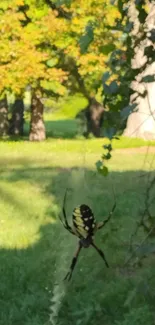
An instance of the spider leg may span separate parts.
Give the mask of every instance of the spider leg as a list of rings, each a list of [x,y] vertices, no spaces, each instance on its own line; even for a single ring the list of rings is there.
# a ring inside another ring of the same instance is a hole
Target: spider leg
[[[64,222],[60,216],[59,217],[59,218],[64,227],[71,233],[75,235],[75,233],[68,223],[68,222],[65,209],[66,199],[68,189],[67,188],[64,196],[63,205],[62,212],[63,210]]]
[[[62,209],[65,222],[66,228],[67,229],[72,232],[72,228],[69,226],[66,213],[65,209],[66,201],[67,193],[68,189],[67,188],[64,196],[63,204],[63,208]]]
[[[95,249],[96,249],[99,254],[103,259],[107,267],[109,268],[109,265],[102,250],[97,247],[94,243],[93,241],[91,244]]]
[[[59,214],[59,218],[61,222],[65,229],[67,229],[71,234],[76,235],[72,228],[68,225],[70,224],[66,225],[66,222],[65,224],[60,216]]]
[[[112,209],[109,213],[108,218],[102,222],[100,222],[98,223],[96,228],[97,230],[100,229],[105,226],[105,225],[110,219],[116,207],[116,202],[115,202],[112,208]]]
[[[75,267],[76,263],[78,259],[78,257],[82,247],[81,243],[79,241],[79,245],[77,250],[72,260],[69,272],[67,273],[64,279],[64,280],[68,279],[69,282],[72,276],[73,271]]]

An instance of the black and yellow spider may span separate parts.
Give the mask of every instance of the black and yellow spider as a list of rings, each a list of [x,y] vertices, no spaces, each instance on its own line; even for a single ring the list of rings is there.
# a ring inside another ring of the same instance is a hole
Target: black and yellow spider
[[[97,247],[93,241],[95,232],[105,226],[105,225],[110,219],[116,207],[116,201],[114,204],[111,211],[110,212],[108,217],[105,221],[97,223],[95,219],[92,211],[89,206],[83,204],[77,207],[73,210],[73,216],[72,214],[73,222],[73,227],[71,227],[68,223],[65,208],[67,189],[64,196],[64,197],[62,210],[64,218],[64,222],[60,216],[59,217],[63,225],[71,234],[75,235],[80,238],[78,248],[72,260],[71,266],[69,271],[65,277],[64,280],[66,279],[70,280],[78,258],[80,252],[82,248],[83,247],[87,249],[90,245],[94,247],[103,259],[107,267],[109,267],[108,263],[102,250]]]

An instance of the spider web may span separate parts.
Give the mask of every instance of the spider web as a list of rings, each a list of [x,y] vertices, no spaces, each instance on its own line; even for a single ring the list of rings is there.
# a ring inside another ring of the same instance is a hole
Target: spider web
[[[140,171],[140,175],[132,177],[132,181],[134,181],[138,178],[145,178],[145,187],[144,192],[141,193],[144,199],[144,205],[143,209],[139,209],[139,215],[138,219],[139,219],[136,223],[135,228],[133,232],[131,232],[129,246],[129,253],[123,265],[127,265],[135,255],[135,253],[143,246],[145,249],[144,245],[155,230],[155,217],[150,210],[151,206],[155,201],[155,194],[153,196],[153,192],[155,193],[155,176],[153,173],[154,169],[155,155],[155,150],[152,149],[153,155],[149,157],[152,148],[150,142],[145,148],[144,159],[141,166]],[[84,189],[89,193],[90,189],[87,182],[86,157],[87,153],[87,141],[85,138],[82,151],[83,157],[83,171],[82,169],[83,185]],[[154,117],[155,110],[152,111],[151,108],[148,96],[147,97],[149,108],[150,113],[148,115],[146,112],[146,119],[141,122],[137,128],[128,135],[129,140],[125,146],[132,148],[129,144],[135,139],[132,137],[145,122],[152,116],[155,122],[155,115]],[[115,184],[112,175],[111,170],[107,178],[111,184],[113,200],[119,201],[119,197],[126,193],[126,194],[134,190],[132,186],[125,189],[121,194],[116,196]],[[146,234],[139,243],[135,243],[138,233],[142,228],[148,232]],[[145,220],[149,219],[148,218],[152,219],[153,225],[149,228],[146,229]],[[155,250],[155,245],[153,245],[153,253]],[[136,149],[139,150],[139,148]]]
[[[132,259],[136,254],[140,247],[141,247],[146,243],[149,238],[155,227],[155,226],[152,226],[145,236],[143,236],[142,240],[135,245],[135,240],[145,218],[150,215],[149,207],[151,203],[155,201],[155,195],[152,195],[153,190],[155,191],[155,175],[153,175],[154,166],[155,158],[155,149],[152,157],[148,157],[151,151],[151,143],[145,147],[145,153],[140,170],[141,170],[140,175],[133,177],[132,179],[133,183],[137,178],[144,178],[146,183],[145,190],[142,194],[144,201],[144,205],[143,209],[138,209],[140,210],[138,223],[135,222],[135,228],[133,232],[130,236],[129,248],[127,257],[124,262],[124,266],[131,262]],[[77,205],[77,196],[78,198],[79,204],[87,199],[92,199],[92,195],[91,191],[87,177],[87,161],[89,154],[87,147],[88,140],[83,138],[82,142],[81,153],[81,168],[79,168],[78,173],[76,169],[72,171],[72,175],[71,180],[69,185],[71,189],[72,194],[74,192],[74,195],[72,195],[72,204],[73,206]],[[55,282],[52,294],[50,311],[49,320],[50,324],[54,325],[58,325],[58,317],[62,302],[66,294],[67,284],[62,281],[64,274],[64,270],[61,269],[62,255],[57,261],[57,266],[55,272]],[[117,203],[119,199],[124,193],[128,193],[133,190],[133,186],[125,188],[122,194],[116,195],[115,182],[113,179],[112,172],[110,169],[107,178],[111,185],[111,196]],[[64,243],[61,250],[63,256],[63,260],[68,260],[69,253],[71,253],[73,243],[74,239],[72,239],[69,246],[67,246],[67,252]],[[136,130],[142,126],[151,115],[153,115],[153,112],[151,112],[141,124],[128,136],[129,140],[127,143],[128,146],[135,138],[130,138]],[[98,173],[99,172],[95,171],[91,179],[95,178]],[[83,184],[83,191],[80,191],[81,188],[81,184]],[[104,176],[101,184],[104,186]],[[102,188],[100,193],[102,194]],[[115,219],[115,216],[111,217]],[[78,270],[82,272],[82,269]],[[56,272],[59,270],[58,274]],[[75,192],[76,187],[76,194]]]

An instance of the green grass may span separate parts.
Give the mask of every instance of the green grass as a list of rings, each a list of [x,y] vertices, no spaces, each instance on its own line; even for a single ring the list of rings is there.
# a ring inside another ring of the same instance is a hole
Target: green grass
[[[72,150],[71,148],[75,147],[75,151],[79,145],[79,143],[81,147],[81,139],[83,142],[84,138],[82,135],[83,130],[80,122],[71,116],[66,116],[61,113],[56,111],[55,113],[46,113],[44,117],[45,124],[46,130],[47,140],[53,142],[53,138],[61,140],[66,139],[67,146]],[[145,146],[155,146],[155,140],[150,141],[137,138],[131,138],[120,136],[120,140],[113,140],[113,149],[122,148],[137,148]],[[103,138],[97,139],[93,138],[88,140],[90,150],[100,150],[101,146],[105,143],[107,143],[107,139]],[[28,140],[29,128],[29,115],[26,115],[26,120],[24,128],[25,134],[25,140]],[[76,138],[76,142],[74,141]],[[67,140],[70,139],[70,141]],[[87,140],[84,141],[87,142]]]
[[[109,163],[110,174],[106,179],[96,173],[95,162],[101,157],[103,140],[76,140],[50,139],[43,143],[30,143],[26,141],[6,141],[0,142],[0,209],[1,213],[0,224],[0,296],[1,300],[0,319],[2,325],[48,325],[53,324],[74,325],[98,325],[102,324],[111,325],[154,325],[154,303],[155,299],[154,288],[155,284],[154,275],[155,262],[151,256],[143,260],[142,266],[122,267],[128,253],[128,246],[131,233],[134,229],[144,203],[145,192],[147,185],[147,177],[143,176],[151,168],[155,168],[155,161],[151,164],[154,154],[149,151],[145,165],[144,160],[146,156],[145,152],[130,154],[115,149],[112,159]],[[117,207],[114,215],[108,226],[96,234],[96,243],[103,249],[110,264],[110,269],[106,269],[102,260],[92,248],[82,251],[72,280],[69,284],[64,282],[63,278],[68,270],[78,240],[65,231],[59,221],[58,217],[66,187],[74,189],[68,194],[67,213],[69,217],[77,204],[84,202],[92,207],[97,219],[101,220],[106,217],[114,202],[113,187],[115,188],[117,199]],[[141,231],[137,237],[138,243],[144,235]]]
[[[80,94],[74,94],[76,95],[66,97],[65,99],[59,99],[58,103],[55,100],[49,99],[47,103],[48,104],[45,111],[44,117],[46,129],[47,137],[64,138],[75,138],[80,136],[82,132],[82,129],[79,122],[75,118],[78,113],[88,105],[88,101]],[[29,124],[30,116],[29,112],[30,104],[30,96],[29,91],[26,95],[24,103],[27,108],[25,115],[25,123],[24,127],[26,136],[29,132]]]
[[[45,116],[45,120],[46,134],[47,138],[63,138],[70,139],[78,137],[78,136],[80,132],[80,127],[78,122],[74,119],[67,119],[63,117],[65,116],[61,116],[61,120],[59,117],[59,119],[51,114],[46,114]],[[29,119],[27,119],[25,124],[24,127],[24,132],[26,136],[26,138],[28,138],[29,130]]]

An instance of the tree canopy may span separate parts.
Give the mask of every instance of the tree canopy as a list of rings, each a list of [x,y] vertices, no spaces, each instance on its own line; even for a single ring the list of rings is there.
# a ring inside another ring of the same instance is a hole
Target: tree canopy
[[[110,4],[110,1],[98,1],[97,3],[93,1],[73,1],[60,6],[58,2],[29,0],[7,0],[0,3],[0,25],[1,30],[0,41],[0,92],[7,90],[19,95],[24,91],[26,86],[29,85],[33,88],[41,87],[49,91],[63,95],[66,90],[73,91],[79,88],[82,79],[85,87],[81,87],[83,91],[96,92],[101,85],[101,77],[104,70],[106,61],[109,53],[118,44],[118,33],[113,33],[109,27],[114,26],[116,20],[119,16],[119,12],[116,6]]]
[[[26,87],[30,86],[33,92],[41,93],[40,97],[55,97],[64,96],[78,92],[82,93],[91,106],[93,99],[99,100],[105,108],[104,135],[112,138],[114,134],[124,129],[127,117],[135,107],[134,102],[131,106],[130,100],[133,89],[137,84],[136,76],[137,70],[132,64],[137,47],[140,42],[144,45],[147,49],[148,65],[153,56],[154,49],[153,42],[147,34],[153,31],[147,30],[147,18],[150,11],[150,1],[114,1],[106,0],[102,1],[84,0],[77,1],[25,0],[8,0],[0,2],[0,26],[1,30],[0,39],[0,94],[2,98],[7,91],[14,93],[15,97],[23,97]],[[145,46],[145,45],[146,40],[152,44]],[[144,67],[141,65],[139,73]],[[145,30],[141,31],[141,25]]]

